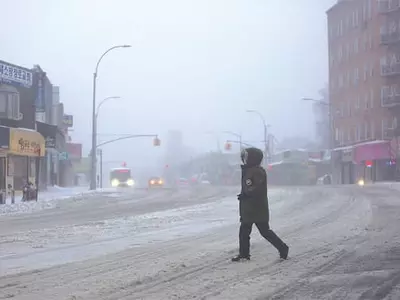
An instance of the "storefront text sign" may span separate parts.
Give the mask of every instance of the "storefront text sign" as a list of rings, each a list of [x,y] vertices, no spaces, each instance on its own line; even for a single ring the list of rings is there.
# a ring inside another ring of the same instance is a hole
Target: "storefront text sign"
[[[27,130],[16,128],[11,128],[10,135],[10,153],[15,155],[28,156],[45,156],[45,141],[43,137],[38,132],[31,130]]]
[[[345,149],[343,150],[342,151],[342,161],[345,162],[352,162],[353,160],[353,149]]]
[[[0,82],[2,82],[10,84],[15,84],[23,86],[29,88],[32,86],[32,72],[31,72],[19,67],[13,66],[9,64],[2,62],[0,62]]]

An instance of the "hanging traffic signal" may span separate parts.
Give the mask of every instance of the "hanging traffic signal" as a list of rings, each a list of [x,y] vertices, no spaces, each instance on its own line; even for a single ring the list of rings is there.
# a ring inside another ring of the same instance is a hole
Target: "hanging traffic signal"
[[[126,162],[123,162],[122,165],[122,167],[126,167],[127,166]]]
[[[160,146],[161,142],[159,138],[157,137],[156,136],[153,140],[153,146],[157,147]]]
[[[225,144],[225,149],[226,151],[230,151],[232,147],[231,143],[227,142]]]

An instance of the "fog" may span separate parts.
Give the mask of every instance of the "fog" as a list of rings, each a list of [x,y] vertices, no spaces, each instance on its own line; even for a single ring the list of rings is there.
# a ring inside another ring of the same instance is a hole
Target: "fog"
[[[165,136],[168,130],[177,129],[183,132],[184,144],[198,152],[216,150],[217,133],[221,143],[233,137],[220,132],[228,130],[241,133],[244,140],[256,142],[263,140],[263,125],[257,115],[246,113],[247,108],[260,111],[271,126],[270,131],[278,140],[294,136],[315,137],[311,103],[299,101],[301,97],[318,97],[318,92],[327,82],[327,54],[326,11],[335,1],[320,0],[275,1],[257,0],[70,0],[66,1],[44,0],[1,0],[2,21],[0,59],[27,67],[39,64],[47,73],[53,84],[60,86],[60,95],[65,107],[65,112],[74,115],[73,141],[84,143],[84,152],[90,150],[92,78],[96,63],[102,53],[113,45],[130,44],[131,48],[116,50],[106,56],[99,67],[97,101],[110,96],[118,96],[122,98],[107,102],[99,113],[99,142],[110,139],[109,134],[160,134],[162,147],[153,147],[151,139],[132,139],[104,146],[104,161],[123,160],[138,166],[146,166],[164,154]]]

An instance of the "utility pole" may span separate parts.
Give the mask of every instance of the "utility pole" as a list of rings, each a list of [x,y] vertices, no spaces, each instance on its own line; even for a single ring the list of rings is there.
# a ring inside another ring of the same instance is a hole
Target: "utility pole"
[[[100,188],[103,188],[103,153],[102,149],[99,149],[99,157],[100,169],[99,167],[100,175]]]

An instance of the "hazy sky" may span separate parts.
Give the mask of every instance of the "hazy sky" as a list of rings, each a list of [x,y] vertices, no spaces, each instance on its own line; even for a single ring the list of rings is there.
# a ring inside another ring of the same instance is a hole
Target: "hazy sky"
[[[215,148],[215,139],[203,132],[230,130],[242,133],[244,140],[262,140],[262,128],[260,120],[254,115],[246,113],[245,109],[256,109],[263,113],[278,140],[286,136],[300,135],[314,137],[313,123],[310,118],[312,113],[310,103],[299,101],[301,97],[318,97],[318,91],[327,81],[327,57],[326,10],[334,0],[302,0],[284,1],[252,0],[43,0],[1,0],[3,28],[1,32],[0,59],[27,67],[38,64],[47,72],[53,84],[60,86],[61,99],[64,103],[66,112],[74,115],[75,123],[74,140],[85,143],[86,152],[90,148],[92,76],[97,59],[109,47],[120,44],[131,44],[132,48],[115,50],[104,59],[99,69],[97,101],[108,96],[119,96],[123,98],[105,104],[100,114],[99,133],[158,133],[161,137],[169,129],[180,129],[184,132],[185,144],[202,149]],[[151,140],[131,140],[108,146],[104,149],[106,158],[134,156],[145,159],[163,150],[151,148]],[[231,137],[222,134],[221,141]]]

